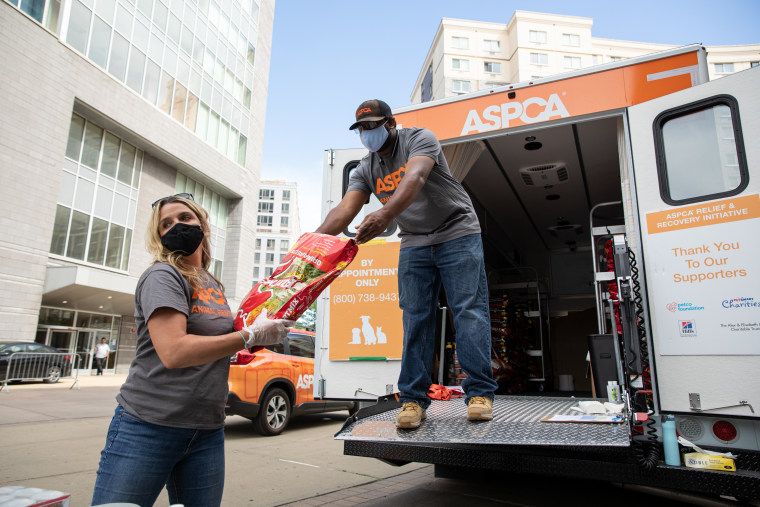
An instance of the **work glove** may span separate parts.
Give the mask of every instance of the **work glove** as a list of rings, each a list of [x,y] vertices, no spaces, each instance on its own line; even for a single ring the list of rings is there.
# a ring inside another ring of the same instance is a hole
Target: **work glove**
[[[248,326],[243,327],[242,331],[246,333],[248,337],[245,344],[248,349],[258,346],[266,346],[276,344],[282,342],[286,337],[290,327],[294,325],[296,321],[285,319],[268,319],[267,312],[265,308],[256,318],[253,323]]]

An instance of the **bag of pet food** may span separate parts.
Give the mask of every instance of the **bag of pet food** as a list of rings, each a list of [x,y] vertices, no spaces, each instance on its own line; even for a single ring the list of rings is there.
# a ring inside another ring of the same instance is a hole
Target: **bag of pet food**
[[[321,293],[351,262],[359,250],[355,240],[317,233],[305,233],[298,240],[270,276],[258,282],[243,299],[234,322],[234,329],[239,330],[251,324],[265,309],[267,318],[297,320]]]

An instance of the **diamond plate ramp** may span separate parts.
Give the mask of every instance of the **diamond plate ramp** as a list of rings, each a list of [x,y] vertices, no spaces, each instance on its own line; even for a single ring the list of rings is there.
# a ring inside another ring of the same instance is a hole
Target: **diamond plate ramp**
[[[445,401],[433,400],[427,411],[427,417],[416,430],[396,429],[395,422],[400,406],[392,403],[388,410],[363,417],[360,410],[357,419],[350,419],[336,436],[337,440],[421,444],[465,444],[543,445],[605,447],[628,447],[630,443],[630,433],[626,418],[622,423],[596,423],[540,422],[545,418],[560,414],[580,414],[570,409],[580,401],[594,401],[586,398],[562,398],[511,396],[495,396],[493,409],[494,421],[471,422],[466,420],[466,407],[462,398]]]

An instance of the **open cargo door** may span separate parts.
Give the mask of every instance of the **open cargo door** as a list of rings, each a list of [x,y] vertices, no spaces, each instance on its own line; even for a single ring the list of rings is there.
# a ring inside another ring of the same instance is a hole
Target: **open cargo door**
[[[756,142],[760,133],[760,68],[755,68],[628,108],[628,118],[647,287],[657,389],[660,411],[712,415],[729,415],[756,418],[760,413],[760,227],[760,145]],[[753,438],[753,431],[747,431],[745,437]]]

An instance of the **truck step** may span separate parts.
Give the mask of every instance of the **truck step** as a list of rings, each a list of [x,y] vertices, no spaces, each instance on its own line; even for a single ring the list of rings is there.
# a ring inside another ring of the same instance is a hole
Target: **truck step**
[[[577,406],[579,401],[593,401],[593,398],[573,398],[497,395],[494,400],[492,421],[471,422],[466,420],[466,407],[463,398],[444,401],[434,400],[427,410],[427,417],[417,430],[396,429],[395,422],[401,403],[384,402],[361,411],[334,436],[337,440],[421,444],[453,444],[546,445],[602,447],[630,447],[630,435],[627,417],[620,423],[541,422],[543,419],[558,415],[577,415],[581,413],[570,409]],[[386,405],[386,410],[380,411]]]

